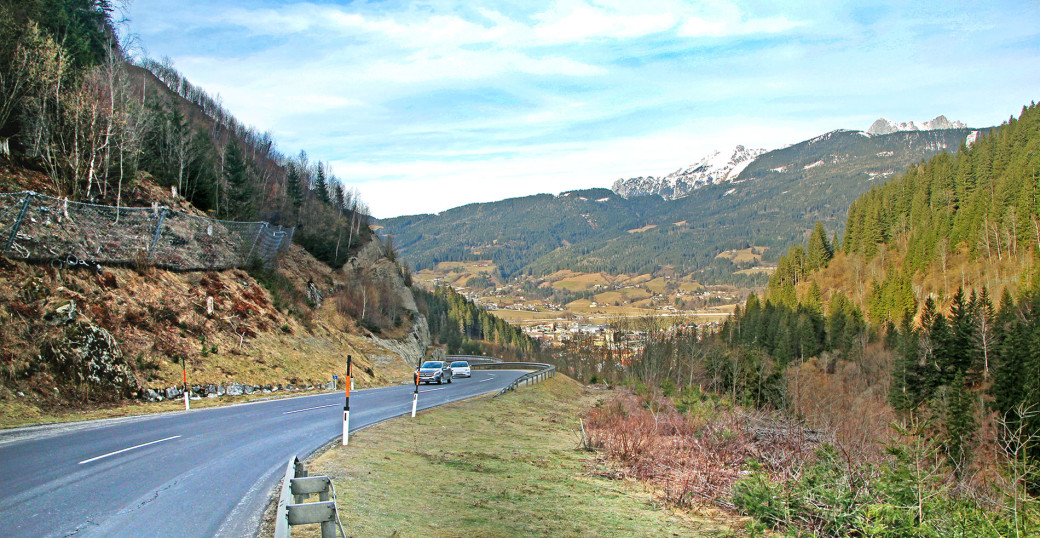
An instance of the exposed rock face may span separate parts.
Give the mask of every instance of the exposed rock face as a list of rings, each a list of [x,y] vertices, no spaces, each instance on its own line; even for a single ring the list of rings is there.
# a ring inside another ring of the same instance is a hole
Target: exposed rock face
[[[398,271],[398,267],[392,262],[384,258],[377,261],[367,269],[367,274],[380,280],[387,282],[393,290],[401,307],[412,312],[417,312],[418,309],[411,291],[405,284]]]
[[[426,356],[427,350],[431,343],[427,318],[420,314],[415,314],[411,333],[405,338],[401,340],[395,340],[383,339],[376,336],[371,337],[372,341],[388,352],[380,354],[368,353],[374,365],[386,365],[393,361],[401,361],[409,368],[413,368],[421,362]]]
[[[707,185],[736,180],[742,171],[761,154],[765,153],[765,149],[748,149],[738,144],[731,152],[714,151],[695,164],[678,170],[662,178],[656,178],[652,176],[616,180],[612,188],[617,194],[625,198],[630,198],[638,196],[658,195],[666,199],[677,199],[686,196],[696,189]]]
[[[878,135],[889,134],[901,131],[919,131],[949,129],[967,128],[967,125],[959,121],[950,121],[943,114],[929,121],[918,124],[912,121],[908,122],[897,123],[882,117],[875,121],[866,132],[872,135]]]
[[[85,321],[79,320],[68,324],[62,336],[44,344],[42,349],[45,360],[49,360],[54,366],[54,370],[60,377],[59,381],[73,385],[87,385],[94,396],[129,397],[137,391],[138,385],[123,357],[116,341],[106,330]]]
[[[307,297],[315,304],[315,308],[320,308],[323,300],[323,296],[321,292],[318,288],[312,281],[307,284]]]

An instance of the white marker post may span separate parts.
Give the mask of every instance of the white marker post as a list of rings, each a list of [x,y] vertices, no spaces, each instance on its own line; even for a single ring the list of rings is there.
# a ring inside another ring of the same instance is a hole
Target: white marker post
[[[412,407],[411,416],[413,419],[416,415],[416,411],[419,383],[419,369],[417,369],[415,373],[415,389],[413,395],[413,403]]]
[[[343,421],[343,431],[342,446],[348,446],[349,430],[349,400],[350,390],[352,386],[352,359],[350,355],[348,355],[347,366],[347,370],[345,384],[345,399]]]
[[[189,397],[189,388],[187,383],[186,370],[186,357],[182,357],[183,378],[184,386],[184,398],[185,410],[188,411],[190,410]]]

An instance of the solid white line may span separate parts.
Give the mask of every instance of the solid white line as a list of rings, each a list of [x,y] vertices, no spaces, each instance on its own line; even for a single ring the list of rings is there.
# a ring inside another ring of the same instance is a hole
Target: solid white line
[[[84,464],[99,460],[104,458],[139,448],[182,437],[179,435],[170,437],[145,443],[113,452],[79,462],[79,464]]]
[[[489,377],[490,378],[483,380],[477,382],[484,382],[493,380],[494,379],[493,377]]]
[[[330,407],[338,405],[339,404],[327,404],[329,405],[325,405],[313,407],[302,409],[291,411],[281,413],[283,414],[291,414],[310,410],[323,408]]]
[[[421,389],[420,394],[422,393],[431,392],[439,390],[445,390],[451,387],[441,387],[443,388],[429,389],[422,390]]]

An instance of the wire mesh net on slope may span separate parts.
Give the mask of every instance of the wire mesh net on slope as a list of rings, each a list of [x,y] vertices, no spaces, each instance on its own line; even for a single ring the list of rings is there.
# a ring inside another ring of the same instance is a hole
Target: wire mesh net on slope
[[[260,222],[232,222],[200,217],[163,207],[127,208],[87,204],[30,193],[0,193],[0,245],[6,255],[34,260],[58,260],[70,263],[118,264],[147,263],[166,268],[181,270],[223,269],[244,266],[255,258],[268,265],[274,263],[278,254],[288,249],[292,232]]]

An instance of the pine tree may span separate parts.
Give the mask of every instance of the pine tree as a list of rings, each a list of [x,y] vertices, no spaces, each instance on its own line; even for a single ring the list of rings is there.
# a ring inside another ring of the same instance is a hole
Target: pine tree
[[[970,462],[977,427],[974,415],[974,398],[966,386],[964,375],[959,373],[947,388],[944,414],[945,436],[944,443],[949,461],[958,477],[963,477]]]
[[[317,199],[327,204],[330,202],[330,194],[324,166],[322,162],[319,161],[317,168],[313,191]]]
[[[295,163],[291,160],[287,163],[286,186],[287,196],[294,208],[300,208],[304,199],[302,185],[300,175]]]
[[[241,149],[236,142],[232,141],[225,146],[224,153],[223,176],[228,194],[227,211],[229,216],[236,220],[251,220],[255,218],[254,197],[253,186],[249,177]]]
[[[950,330],[949,338],[946,343],[948,347],[946,354],[950,362],[950,375],[956,377],[965,377],[970,380],[971,372],[981,366],[981,362],[976,344],[977,331],[977,323],[973,316],[974,306],[965,300],[963,290],[959,288],[953,299],[949,324]]]
[[[809,239],[805,260],[805,268],[806,272],[811,272],[826,266],[833,257],[833,250],[832,246],[828,241],[822,223],[817,222]]]

